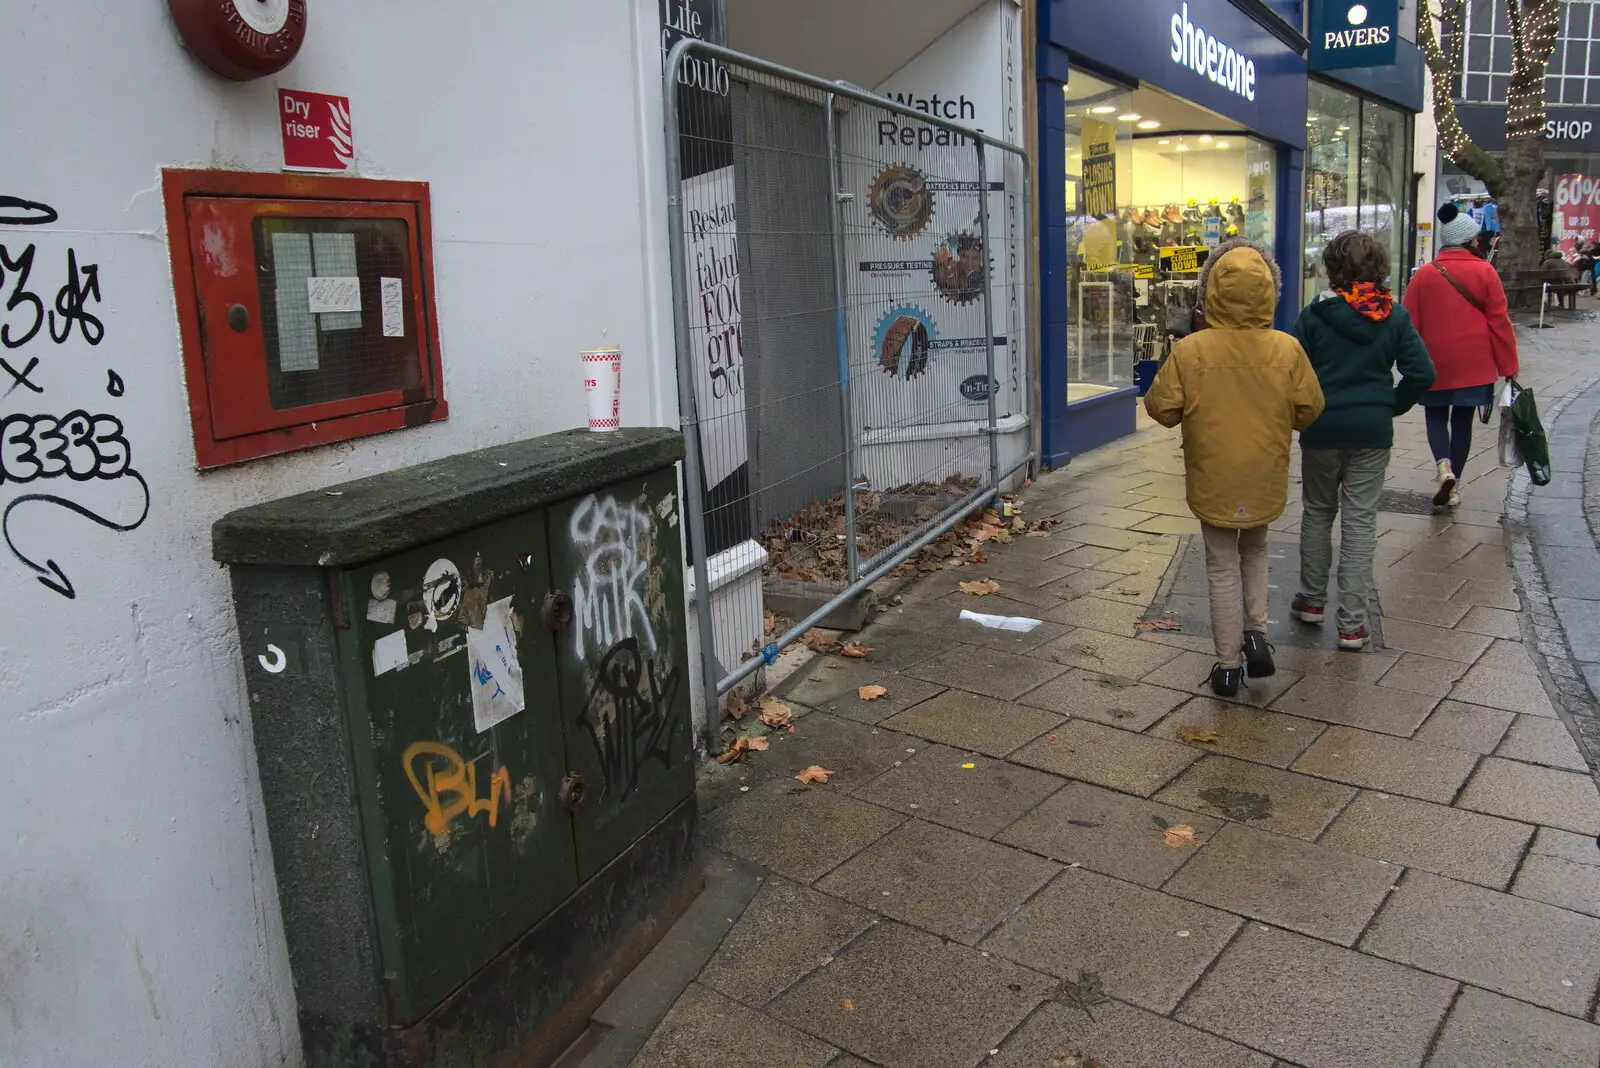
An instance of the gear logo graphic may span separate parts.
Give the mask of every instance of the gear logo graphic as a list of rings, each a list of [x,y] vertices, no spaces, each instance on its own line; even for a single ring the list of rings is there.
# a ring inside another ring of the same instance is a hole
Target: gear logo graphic
[[[917,235],[926,227],[933,214],[934,193],[926,187],[925,175],[909,165],[895,165],[886,169],[874,179],[869,192],[870,211],[874,219],[895,239],[908,239]]]
[[[902,377],[907,381],[927,372],[935,330],[933,322],[927,311],[913,305],[902,305],[890,309],[880,320],[875,331],[873,348],[880,371],[893,377]]]

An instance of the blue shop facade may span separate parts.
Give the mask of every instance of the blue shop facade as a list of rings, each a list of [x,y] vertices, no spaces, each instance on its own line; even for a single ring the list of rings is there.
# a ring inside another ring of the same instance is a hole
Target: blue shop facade
[[[1328,236],[1356,225],[1388,236],[1399,279],[1414,247],[1412,121],[1420,106],[1420,53],[1401,38],[1394,11],[1404,0],[1303,6],[1292,0],[1040,0],[1038,25],[1042,456],[1050,466],[1134,432],[1138,424],[1139,385],[1193,321],[1199,271],[1213,246],[1239,235],[1270,251],[1285,279],[1276,325],[1285,329],[1322,287],[1319,253]],[[1328,44],[1395,38],[1400,59],[1382,49],[1376,65],[1313,74],[1313,65],[1354,61],[1323,57],[1306,33],[1320,34],[1324,17],[1339,20]],[[1380,33],[1368,11],[1388,24]]]

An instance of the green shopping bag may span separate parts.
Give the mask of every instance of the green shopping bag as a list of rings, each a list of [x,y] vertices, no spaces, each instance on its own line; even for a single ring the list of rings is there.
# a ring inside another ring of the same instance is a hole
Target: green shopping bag
[[[1507,383],[1512,399],[1508,411],[1517,449],[1534,485],[1543,487],[1551,481],[1550,455],[1546,434],[1541,422],[1533,392],[1520,386],[1514,378]]]

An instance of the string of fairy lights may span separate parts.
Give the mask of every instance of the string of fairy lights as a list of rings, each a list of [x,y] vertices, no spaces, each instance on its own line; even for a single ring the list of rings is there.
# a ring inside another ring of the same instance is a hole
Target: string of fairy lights
[[[1507,136],[1541,136],[1546,119],[1544,94],[1545,72],[1557,41],[1562,0],[1506,0],[1513,28],[1513,62],[1507,102]],[[1473,144],[1455,114],[1453,102],[1454,89],[1459,77],[1459,55],[1454,48],[1451,55],[1444,52],[1433,22],[1437,17],[1456,43],[1462,41],[1462,16],[1465,0],[1429,0],[1417,34],[1433,80],[1436,102],[1435,109],[1441,150],[1456,161]]]

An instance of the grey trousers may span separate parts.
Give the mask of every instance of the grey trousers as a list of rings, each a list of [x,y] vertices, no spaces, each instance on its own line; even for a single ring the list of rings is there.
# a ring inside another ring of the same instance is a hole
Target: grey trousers
[[[1340,516],[1341,541],[1337,580],[1338,593],[1337,624],[1342,633],[1353,633],[1367,623],[1369,598],[1373,588],[1373,563],[1376,541],[1376,513],[1390,458],[1389,449],[1302,449],[1302,491],[1303,515],[1300,539],[1301,567],[1299,594],[1311,604],[1322,608],[1326,602],[1332,559],[1332,527],[1336,515]]]
[[[1202,532],[1205,546],[1210,609],[1216,657],[1224,668],[1238,668],[1241,664],[1244,631],[1266,632],[1268,622],[1268,526],[1241,529],[1221,528],[1202,521]]]

